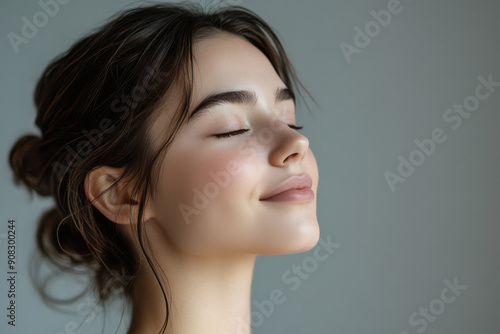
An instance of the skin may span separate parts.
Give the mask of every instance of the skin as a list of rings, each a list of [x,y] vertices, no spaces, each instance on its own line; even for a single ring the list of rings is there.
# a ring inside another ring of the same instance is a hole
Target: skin
[[[296,125],[294,100],[275,102],[275,90],[285,86],[264,54],[243,38],[227,33],[221,33],[195,44],[194,88],[190,111],[209,94],[232,90],[248,90],[256,92],[257,101],[251,105],[237,103],[214,106],[182,127],[162,159],[158,187],[146,209],[143,223],[155,257],[165,274],[168,282],[167,294],[171,307],[167,333],[185,334],[204,333],[250,333],[251,289],[253,271],[257,254],[288,254],[306,251],[314,247],[319,239],[319,227],[316,214],[316,198],[318,182],[318,167],[307,138],[287,125]],[[133,314],[128,334],[153,333],[158,331],[164,319],[165,309],[163,295],[146,261],[142,259],[142,264],[134,286]],[[130,195],[130,187],[123,186],[106,194],[93,204],[109,219],[116,222],[131,241],[130,217],[136,216],[137,203]],[[258,199],[273,190],[291,175],[298,175],[306,173],[312,178],[313,201],[304,203],[282,202],[263,202]],[[179,88],[171,91],[151,127],[150,138],[153,147],[164,139],[179,99]],[[86,191],[91,200],[104,190],[122,171],[104,166],[89,174],[86,183]],[[202,192],[207,184],[217,185],[210,174],[225,172],[229,177],[227,184],[217,186],[216,196],[208,197],[208,205],[196,208],[193,202],[197,189]],[[230,132],[241,129],[251,130],[229,138],[214,138],[215,134]],[[188,219],[178,206],[194,208]],[[264,132],[272,134],[264,139],[258,135]],[[229,173],[230,167],[239,172]]]

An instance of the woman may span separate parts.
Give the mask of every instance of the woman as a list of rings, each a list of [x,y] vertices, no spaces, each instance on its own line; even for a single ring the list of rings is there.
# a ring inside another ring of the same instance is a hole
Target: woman
[[[18,139],[9,154],[15,180],[43,196],[53,196],[57,206],[43,214],[38,225],[37,244],[42,254],[64,269],[91,268],[94,288],[101,303],[108,302],[114,292],[120,292],[133,307],[129,333],[251,333],[250,305],[252,274],[257,255],[297,253],[313,248],[320,237],[316,213],[316,194],[318,183],[318,168],[307,138],[300,134],[295,119],[295,90],[301,85],[276,35],[265,22],[250,10],[240,7],[224,7],[210,13],[193,4],[181,3],[134,8],[121,13],[95,32],[82,39],[50,63],[37,84],[35,95],[37,111],[36,123],[42,135],[27,135]]]

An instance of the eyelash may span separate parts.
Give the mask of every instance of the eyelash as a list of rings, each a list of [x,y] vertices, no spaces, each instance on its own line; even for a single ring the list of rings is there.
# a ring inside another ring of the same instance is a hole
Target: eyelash
[[[215,135],[216,138],[225,138],[241,134],[246,132],[250,129],[242,129],[238,130],[230,132],[218,134]],[[303,128],[303,126],[287,125],[291,128],[297,130],[299,130]]]

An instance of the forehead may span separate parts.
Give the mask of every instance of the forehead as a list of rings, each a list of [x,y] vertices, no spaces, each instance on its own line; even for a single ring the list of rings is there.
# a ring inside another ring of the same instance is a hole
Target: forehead
[[[267,57],[257,48],[242,37],[233,34],[225,33],[218,33],[218,34],[200,41],[196,43],[193,49],[194,55],[194,65],[193,102],[194,105],[210,93],[221,91],[245,89],[248,90],[254,90],[262,98],[266,95],[271,95],[274,99],[274,92],[277,86],[284,86]]]

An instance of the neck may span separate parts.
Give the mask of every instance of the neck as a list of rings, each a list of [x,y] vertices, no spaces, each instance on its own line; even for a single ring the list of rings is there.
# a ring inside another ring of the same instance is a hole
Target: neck
[[[168,282],[163,284],[169,307],[169,317],[166,333],[186,334],[205,333],[210,334],[251,333],[250,319],[251,305],[251,285],[256,256],[247,254],[207,257],[186,256],[187,254],[157,258],[166,276]],[[166,313],[165,300],[161,289],[147,262],[143,260],[141,268],[134,283],[133,304],[132,318],[128,334],[149,333],[158,333],[163,324]],[[160,271],[159,278],[164,280]]]

